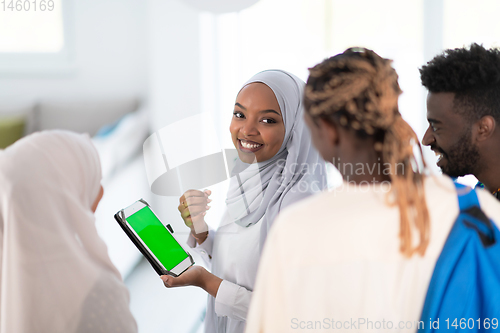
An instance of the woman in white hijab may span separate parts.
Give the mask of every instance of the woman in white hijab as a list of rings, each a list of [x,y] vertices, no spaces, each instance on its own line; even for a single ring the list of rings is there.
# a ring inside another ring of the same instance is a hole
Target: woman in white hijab
[[[118,271],[110,261],[106,246],[97,233],[93,214],[102,195],[100,162],[97,154],[88,136],[64,131],[50,131],[34,134],[19,141],[0,153],[0,218],[1,246],[0,333],[42,332],[61,333],[78,332],[137,332],[137,327],[128,307],[129,296]]]
[[[187,244],[197,250],[211,268],[211,273],[199,266],[194,266],[177,278],[162,276],[165,286],[172,287],[191,285],[201,287],[209,293],[204,332],[227,332],[236,333],[244,331],[247,313],[254,284],[261,250],[269,230],[276,216],[284,207],[323,189],[326,185],[326,165],[312,145],[309,133],[303,120],[303,107],[302,103],[304,82],[292,74],[279,70],[268,70],[257,74],[246,83],[237,95],[230,130],[238,155],[231,179],[226,201],[226,212],[217,231],[206,231],[204,217],[208,208],[210,191],[203,192],[194,190],[187,191],[180,199],[179,210],[187,226],[192,229]]]

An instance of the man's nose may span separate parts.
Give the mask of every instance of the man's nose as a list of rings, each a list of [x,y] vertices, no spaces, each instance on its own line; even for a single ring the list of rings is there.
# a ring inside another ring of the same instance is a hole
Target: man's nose
[[[429,126],[426,131],[422,139],[422,144],[426,146],[428,146],[435,142],[435,138],[432,132],[432,130],[430,126]]]

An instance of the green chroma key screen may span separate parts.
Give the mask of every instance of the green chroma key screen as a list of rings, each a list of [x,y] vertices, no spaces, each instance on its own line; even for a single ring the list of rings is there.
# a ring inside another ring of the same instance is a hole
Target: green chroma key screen
[[[149,207],[146,206],[126,219],[142,240],[155,255],[167,270],[170,270],[176,266],[189,256],[187,254],[170,233],[162,224]]]

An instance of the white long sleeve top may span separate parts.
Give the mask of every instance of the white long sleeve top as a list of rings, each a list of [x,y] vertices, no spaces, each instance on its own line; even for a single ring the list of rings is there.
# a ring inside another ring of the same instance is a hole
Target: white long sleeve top
[[[216,297],[208,296],[205,329],[205,333],[243,333],[245,328],[247,314],[254,285],[260,256],[260,230],[263,224],[261,220],[249,227],[242,227],[230,221],[226,211],[217,231],[210,230],[207,238],[201,245],[197,245],[196,241],[191,234],[187,242],[189,246],[201,255],[203,259],[211,269],[212,273],[223,280],[219,287]]]
[[[251,305],[247,320],[247,333],[318,332],[416,332],[429,283],[437,260],[459,211],[457,195],[454,185],[447,176],[427,177],[424,184],[426,200],[430,218],[430,240],[424,256],[416,254],[407,259],[399,252],[400,242],[399,236],[400,220],[398,206],[388,206],[383,188],[372,186],[351,186],[345,183],[342,189],[313,196],[283,211],[276,220],[268,236],[263,252]],[[500,203],[490,194],[483,190],[478,190],[477,194],[482,209],[486,215],[498,224],[500,220]],[[429,323],[427,319],[423,324],[427,330]]]

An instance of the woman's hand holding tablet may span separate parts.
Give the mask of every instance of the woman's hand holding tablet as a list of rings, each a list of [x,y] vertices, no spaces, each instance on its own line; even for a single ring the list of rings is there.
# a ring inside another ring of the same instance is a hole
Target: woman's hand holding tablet
[[[196,265],[186,270],[181,276],[175,277],[168,275],[162,275],[161,278],[166,288],[189,286],[195,286],[199,287],[203,289],[212,296],[216,298],[217,291],[222,281],[223,280],[209,272],[204,268],[200,266]]]

